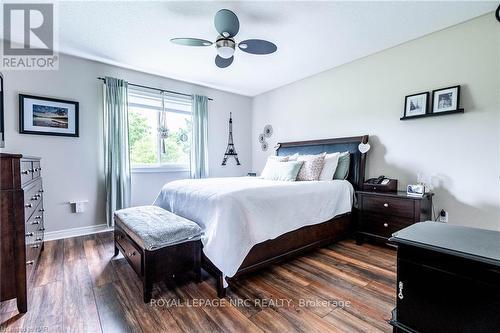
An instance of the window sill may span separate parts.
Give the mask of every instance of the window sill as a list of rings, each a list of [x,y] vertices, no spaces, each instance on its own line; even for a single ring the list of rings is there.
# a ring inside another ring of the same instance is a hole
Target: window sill
[[[186,167],[180,166],[149,166],[147,167],[132,167],[131,169],[131,173],[185,173],[189,173],[190,169]]]

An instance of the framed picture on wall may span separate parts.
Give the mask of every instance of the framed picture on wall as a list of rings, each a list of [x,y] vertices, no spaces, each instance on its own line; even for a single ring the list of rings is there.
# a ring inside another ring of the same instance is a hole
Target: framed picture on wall
[[[459,110],[460,94],[460,85],[457,86],[449,87],[436,90],[433,90],[432,94],[433,106],[432,112],[435,113]]]
[[[78,120],[79,114],[79,103],[74,101],[19,94],[19,125],[20,133],[25,134],[30,134],[79,137],[79,124]]]
[[[422,115],[427,113],[428,104],[429,96],[429,92],[421,93],[405,96],[405,102],[404,117],[409,117]]]

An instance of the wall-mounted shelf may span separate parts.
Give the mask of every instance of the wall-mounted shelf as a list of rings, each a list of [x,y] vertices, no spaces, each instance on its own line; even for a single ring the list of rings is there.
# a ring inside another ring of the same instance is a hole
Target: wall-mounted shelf
[[[446,112],[429,113],[420,115],[405,117],[401,117],[400,120],[408,120],[412,119],[428,117],[439,116],[447,115],[451,114],[464,113],[464,109],[456,109],[458,110],[444,111]]]

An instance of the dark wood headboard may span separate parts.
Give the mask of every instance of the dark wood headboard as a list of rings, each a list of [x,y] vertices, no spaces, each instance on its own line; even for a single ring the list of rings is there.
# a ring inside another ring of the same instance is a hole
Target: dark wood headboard
[[[282,156],[287,155],[291,155],[296,153],[303,154],[320,154],[324,152],[329,153],[350,151],[350,166],[347,180],[351,182],[355,189],[360,189],[364,181],[365,177],[366,153],[361,153],[358,148],[359,143],[368,143],[369,135],[363,135],[363,136],[339,138],[306,141],[290,142],[278,143],[279,147],[276,151],[276,155]]]

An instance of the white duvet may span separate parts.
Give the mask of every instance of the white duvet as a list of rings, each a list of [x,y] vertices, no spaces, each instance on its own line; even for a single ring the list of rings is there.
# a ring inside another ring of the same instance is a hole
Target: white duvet
[[[204,246],[203,250],[205,254],[219,269],[225,276],[231,277],[235,274],[250,250],[254,245],[308,225],[324,222],[334,217],[351,211],[353,203],[353,186],[346,180],[285,182],[266,180],[254,177],[188,179],[167,183],[162,189],[154,204],[199,224],[203,231],[202,241]]]

